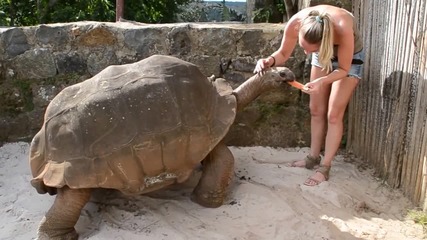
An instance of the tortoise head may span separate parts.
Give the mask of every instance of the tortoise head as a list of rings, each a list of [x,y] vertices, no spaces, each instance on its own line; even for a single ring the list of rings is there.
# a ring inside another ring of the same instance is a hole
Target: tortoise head
[[[259,73],[254,75],[233,91],[233,93],[236,97],[237,101],[237,107],[238,111],[244,108],[244,107],[263,93],[271,90],[283,87],[285,90],[285,86],[288,86],[287,82],[296,80],[296,78],[293,72],[289,69],[285,67],[275,67],[277,68],[272,68],[263,73]]]
[[[289,81],[293,81],[296,79],[295,75],[289,68],[283,67],[275,67],[277,68],[272,68],[265,72],[254,75],[259,77],[261,82],[264,88],[268,88],[268,89],[263,90],[265,91],[269,90],[269,88],[274,88],[278,87]]]

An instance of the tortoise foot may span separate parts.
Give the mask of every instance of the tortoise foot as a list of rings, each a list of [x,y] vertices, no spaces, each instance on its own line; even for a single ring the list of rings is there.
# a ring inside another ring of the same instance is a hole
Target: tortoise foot
[[[223,206],[224,198],[222,194],[214,193],[199,193],[195,191],[195,192],[192,193],[191,198],[192,201],[204,207],[212,208],[216,208],[221,206],[222,204]]]
[[[38,232],[38,236],[37,240],[78,240],[78,235],[74,228],[72,231],[62,235],[52,235],[52,233],[48,234],[50,233],[44,232],[39,230]]]

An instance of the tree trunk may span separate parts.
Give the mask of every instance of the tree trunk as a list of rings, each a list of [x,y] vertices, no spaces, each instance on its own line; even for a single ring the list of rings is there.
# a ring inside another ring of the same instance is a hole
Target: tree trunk
[[[10,20],[10,26],[14,26],[15,25],[16,13],[16,7],[14,1],[10,1],[10,16],[9,14]]]
[[[294,15],[298,12],[298,0],[284,0],[285,7],[286,11],[286,15],[284,15],[284,22],[286,22]]]
[[[116,0],[116,22],[120,21],[120,19],[123,19],[123,14],[124,10],[123,12],[124,6],[124,0]]]

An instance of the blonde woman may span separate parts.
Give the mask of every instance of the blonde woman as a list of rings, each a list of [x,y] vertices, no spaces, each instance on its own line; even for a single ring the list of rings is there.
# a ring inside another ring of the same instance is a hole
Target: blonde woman
[[[320,5],[307,8],[300,11],[290,19],[285,28],[280,48],[269,57],[258,60],[254,72],[262,74],[266,68],[285,63],[289,58],[297,42],[303,48],[306,54],[312,54],[310,83],[306,83],[304,92],[310,95],[311,131],[311,146],[309,155],[303,159],[292,163],[291,167],[304,167],[308,169],[313,169],[320,164],[313,175],[306,180],[304,184],[310,186],[317,185],[322,182],[328,180],[330,168],[341,141],[343,132],[343,119],[344,113],[353,92],[361,78],[363,59],[364,58],[362,40],[359,33],[355,27],[355,21],[352,14],[344,9],[328,5]],[[321,164],[320,151],[324,142],[324,157]]]

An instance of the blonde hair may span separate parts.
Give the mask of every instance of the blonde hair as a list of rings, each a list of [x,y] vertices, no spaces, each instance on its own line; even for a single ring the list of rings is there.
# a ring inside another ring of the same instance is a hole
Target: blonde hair
[[[323,70],[330,71],[332,70],[332,65],[331,60],[333,57],[333,26],[330,15],[326,13],[321,13],[316,10],[312,10],[308,15],[301,23],[300,32],[306,41],[311,44],[320,44],[319,53],[319,62],[323,68]]]

